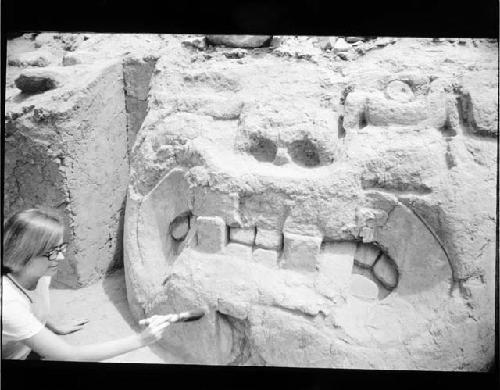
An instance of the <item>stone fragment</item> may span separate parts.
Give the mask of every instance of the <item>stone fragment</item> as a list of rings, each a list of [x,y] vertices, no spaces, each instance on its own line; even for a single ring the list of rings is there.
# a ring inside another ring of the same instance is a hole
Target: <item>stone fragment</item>
[[[19,76],[15,81],[15,86],[25,93],[32,93],[43,92],[49,90],[54,89],[62,85],[59,77],[55,72],[44,69],[25,69]]]
[[[395,40],[394,38],[390,38],[384,37],[382,38],[377,38],[375,42],[376,46],[377,46],[381,47],[386,46],[396,41]]]
[[[275,49],[279,47],[283,42],[283,37],[273,36],[270,42],[270,48]]]
[[[370,244],[365,244],[359,243],[356,249],[356,252],[354,256],[354,259],[359,266],[364,267],[368,267],[366,268],[372,267],[380,252],[380,249]]]
[[[460,98],[461,114],[469,131],[481,135],[495,136],[498,132],[498,84],[489,80],[498,80],[498,72],[496,76],[489,71],[483,71],[481,72],[470,72],[464,79],[464,92],[462,97]]]
[[[353,274],[351,278],[351,282],[350,289],[351,294],[359,298],[369,300],[374,300],[377,298],[379,291],[377,284],[373,281],[366,277],[360,274]]]
[[[206,48],[206,41],[205,37],[192,37],[190,38],[186,38],[186,39],[182,41],[182,45],[186,46],[187,47],[192,47],[197,49],[202,50]]]
[[[60,34],[48,33],[39,33],[35,38],[34,43],[34,47],[37,48],[41,48],[42,46],[49,45],[54,42],[55,37],[56,37]]]
[[[220,217],[197,217],[197,226],[198,248],[202,251],[210,253],[215,253],[221,251],[225,246],[227,242],[227,229],[224,220]]]
[[[238,48],[234,48],[236,49],[225,49],[228,51],[224,51],[223,54],[226,58],[231,59],[239,59],[244,58],[247,54],[247,50]]]
[[[331,38],[329,37],[320,37],[319,39],[318,37],[317,46],[322,50],[331,50],[333,46],[332,45]]]
[[[398,278],[397,271],[394,264],[388,259],[386,255],[382,255],[377,262],[373,268],[373,272],[375,276],[384,286],[389,289],[393,289],[397,286]]]
[[[363,41],[366,39],[363,37],[349,36],[345,38],[345,39],[347,43],[352,43],[362,41]]]
[[[284,259],[283,266],[284,268],[297,269],[309,271],[316,271],[318,264],[318,257],[320,253],[320,248],[322,240],[320,237],[305,236],[296,234],[284,233]]]
[[[11,57],[8,61],[8,65],[13,66],[22,66],[20,67],[28,66],[45,67],[55,60],[54,56],[49,52],[42,50],[38,50],[34,51],[21,53],[15,56]]]
[[[277,268],[278,266],[278,253],[276,250],[272,250],[260,248],[256,248],[253,252],[253,260],[257,263],[267,266],[271,268]]]
[[[351,45],[347,43],[345,39],[344,38],[341,38],[337,39],[333,47],[335,53],[344,52],[349,51],[347,50],[351,49]]]
[[[173,238],[179,241],[185,238],[189,230],[189,216],[185,216],[179,217],[174,219],[170,226],[170,233],[172,237]]]
[[[252,256],[252,247],[250,246],[237,243],[233,243],[231,242],[225,246],[224,250],[224,254],[239,259],[243,259],[249,261],[251,260]]]
[[[263,229],[257,227],[257,231],[255,239],[255,245],[267,249],[280,250],[282,246],[283,236],[282,231]]]
[[[76,53],[67,53],[63,58],[63,66],[71,66],[76,65],[82,63],[80,56],[76,55],[74,54]]]
[[[64,55],[62,60],[63,66],[70,66],[85,63],[91,63],[95,58],[96,54],[94,53],[89,52],[87,51],[79,50],[75,52],[69,52]]]
[[[255,239],[255,227],[247,228],[230,227],[230,241],[247,245],[253,246]]]
[[[264,44],[271,40],[272,36],[266,35],[207,35],[206,38],[209,43],[213,45],[221,45],[229,47],[244,48],[256,48],[264,46]]]

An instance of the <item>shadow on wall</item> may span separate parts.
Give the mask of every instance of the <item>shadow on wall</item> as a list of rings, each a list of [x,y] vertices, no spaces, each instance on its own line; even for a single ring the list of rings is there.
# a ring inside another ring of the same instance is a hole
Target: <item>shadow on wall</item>
[[[123,269],[123,240],[124,222],[126,206],[126,196],[122,203],[119,214],[118,218],[119,218],[117,227],[116,231],[115,250],[113,254],[113,260],[108,266],[106,270],[106,275],[110,274],[119,269]]]

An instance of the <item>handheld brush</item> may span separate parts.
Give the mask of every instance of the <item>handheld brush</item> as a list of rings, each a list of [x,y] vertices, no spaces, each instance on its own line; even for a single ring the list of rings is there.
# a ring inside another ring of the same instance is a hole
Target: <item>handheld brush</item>
[[[197,320],[201,318],[205,315],[205,310],[199,309],[178,313],[176,314],[158,315],[152,316],[162,320],[159,322],[166,321],[171,323],[182,322],[189,322]],[[150,318],[139,321],[146,325],[150,320]]]
[[[196,310],[194,310],[180,313],[176,314],[177,318],[169,322],[188,322],[198,320],[204,316],[206,311],[199,309]]]

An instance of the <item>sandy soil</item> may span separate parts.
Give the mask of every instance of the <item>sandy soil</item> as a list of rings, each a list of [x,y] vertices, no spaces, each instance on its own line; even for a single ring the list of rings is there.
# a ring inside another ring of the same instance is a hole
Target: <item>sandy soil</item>
[[[67,342],[76,345],[81,345],[108,341],[133,334],[140,330],[128,309],[128,304],[126,298],[126,290],[123,270],[119,270],[102,280],[92,285],[78,289],[65,289],[55,288],[51,289],[51,317],[56,322],[64,322],[85,318],[89,320],[82,330],[69,335],[63,336]],[[152,345],[107,360],[104,362],[123,363],[134,363],[177,364],[182,363],[159,345]]]

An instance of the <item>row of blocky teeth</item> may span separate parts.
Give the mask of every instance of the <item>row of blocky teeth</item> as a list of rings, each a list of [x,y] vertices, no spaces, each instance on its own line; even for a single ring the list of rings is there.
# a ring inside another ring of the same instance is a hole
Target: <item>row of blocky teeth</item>
[[[277,230],[263,229],[255,227],[244,228],[227,226],[223,218],[215,216],[215,217],[200,216],[196,218],[197,249],[204,252],[211,253],[222,253],[235,256],[239,258],[251,258],[256,262],[265,264],[272,267],[276,267],[283,247],[283,233]]]
[[[284,268],[314,271],[318,269],[318,262],[321,254],[322,238],[289,233],[275,230],[262,229],[258,227],[250,227],[244,228],[227,226],[223,218],[201,216],[196,218],[197,240],[197,250],[209,253],[222,253],[242,258],[251,258],[256,262],[274,267],[279,266]],[[354,254],[354,263],[364,268],[370,269],[381,283],[390,290],[396,287],[398,279],[397,271],[391,260],[376,247],[371,244],[365,244],[359,243]]]
[[[317,265],[317,261],[320,254],[322,242],[321,238],[299,235],[255,227],[235,227],[227,226],[223,218],[202,216],[197,217],[184,215],[172,222],[171,231],[172,237],[176,240],[183,239],[190,228],[196,226],[198,250],[210,253],[223,253],[243,258],[252,258],[257,262],[275,267],[280,260],[284,268],[296,268],[314,271]],[[372,244],[358,243],[354,256],[354,265],[363,269],[370,270],[375,278],[386,288],[390,290],[396,287],[398,280],[397,266],[378,248]]]
[[[196,221],[198,242],[197,247],[200,251],[211,253],[223,253],[242,258],[252,257],[254,261],[273,266],[278,265],[284,268],[312,271],[317,270],[322,240],[320,237],[313,237],[253,227],[247,228],[231,227],[226,225],[224,219],[220,217],[211,217],[199,216]]]

